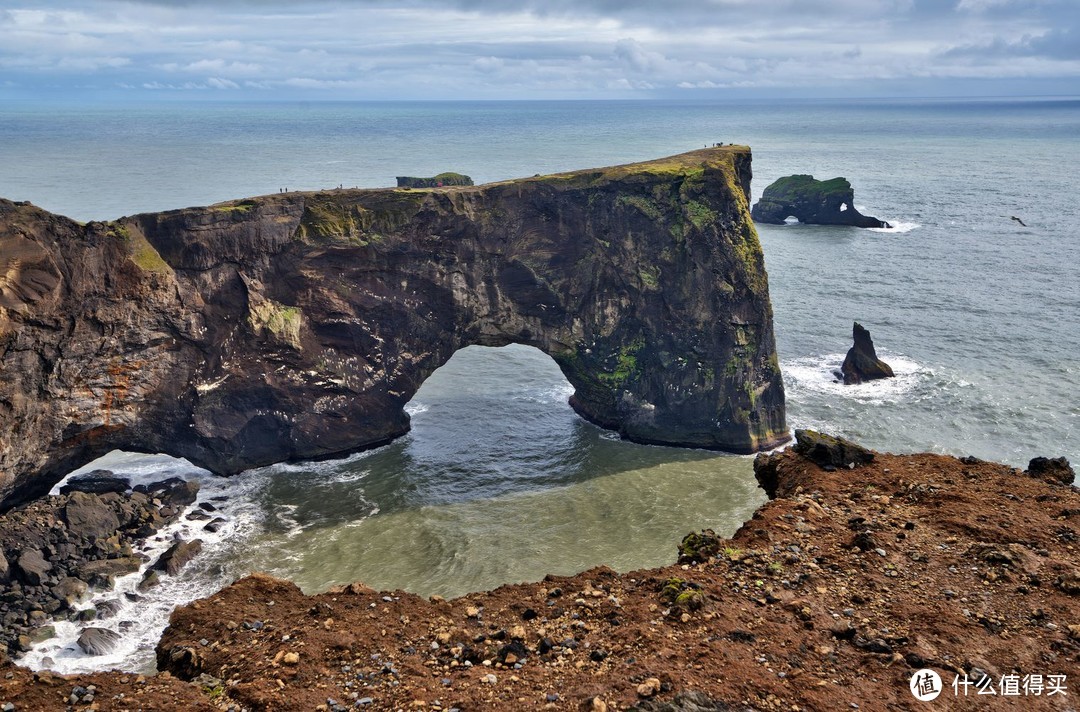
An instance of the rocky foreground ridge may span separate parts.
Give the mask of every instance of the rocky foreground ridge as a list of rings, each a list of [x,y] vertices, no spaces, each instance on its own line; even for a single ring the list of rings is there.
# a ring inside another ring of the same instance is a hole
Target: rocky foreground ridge
[[[402,408],[428,376],[462,346],[524,343],[550,354],[575,388],[571,403],[580,415],[636,441],[750,452],[780,444],[786,437],[783,387],[775,351],[767,277],[747,205],[752,162],[749,148],[728,146],[642,163],[476,186],[290,193],[83,225],[24,203],[0,202],[0,508],[44,495],[63,475],[113,449],[168,453],[223,475],[279,461],[328,457],[382,444],[408,431],[410,419]]]
[[[373,710],[766,710],[1075,709],[1080,691],[1080,552],[1076,549],[1080,499],[1067,462],[1037,458],[1025,472],[999,464],[928,454],[900,456],[874,453],[842,440],[801,431],[798,448],[757,458],[756,475],[771,499],[729,540],[704,532],[688,536],[680,546],[679,564],[621,575],[603,568],[443,601],[397,592],[375,592],[358,583],[309,597],[289,583],[257,574],[176,611],[158,647],[159,665],[169,673],[147,678],[118,673],[62,677],[6,666],[0,669],[0,700],[23,710],[65,709],[75,689],[84,696],[91,685],[96,709]],[[917,702],[908,689],[911,675],[924,667],[938,672],[946,689],[935,703]],[[973,682],[966,696],[953,693],[953,679]],[[1011,680],[1026,681],[1018,694],[1002,694]],[[976,683],[991,684],[997,695],[977,695]],[[1062,674],[1066,693],[1051,694]],[[78,695],[71,709],[86,709]]]

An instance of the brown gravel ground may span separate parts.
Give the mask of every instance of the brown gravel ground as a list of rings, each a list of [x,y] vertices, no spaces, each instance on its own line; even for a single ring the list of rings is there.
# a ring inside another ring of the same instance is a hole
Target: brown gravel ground
[[[904,710],[1075,709],[1080,707],[1080,491],[1051,479],[1039,479],[1002,465],[934,455],[878,456],[868,465],[828,472],[790,450],[772,457],[778,494],[729,540],[706,540],[698,561],[619,575],[604,568],[447,600],[373,591],[359,584],[306,597],[291,583],[256,574],[176,611],[158,649],[160,664],[174,674],[145,679],[113,672],[64,678],[30,673],[7,663],[0,671],[0,706],[10,700],[18,710],[65,710],[73,685],[95,685],[94,707],[101,710],[561,710]],[[1001,675],[1066,675],[1065,694],[1000,695]],[[908,689],[912,672],[925,666],[941,674],[946,689],[935,702],[918,702]],[[997,695],[954,694],[951,683],[957,674],[989,675]]]

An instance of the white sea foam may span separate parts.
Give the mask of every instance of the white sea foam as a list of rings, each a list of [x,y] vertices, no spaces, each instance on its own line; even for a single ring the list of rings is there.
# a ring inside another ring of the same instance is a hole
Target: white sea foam
[[[906,233],[921,227],[919,223],[883,218],[887,222],[892,226],[889,228],[865,228],[871,231],[877,232],[894,233]]]
[[[871,231],[891,233],[906,233],[922,226],[920,223],[885,217],[880,218],[892,226],[888,228],[865,228]],[[856,205],[855,209],[864,214],[873,212],[864,206]]]
[[[559,384],[541,388],[530,388],[521,390],[511,397],[511,400],[550,404],[553,403],[565,404],[570,396],[574,394],[575,388],[567,382],[564,382]]]
[[[197,501],[183,512],[179,519],[136,547],[137,552],[145,557],[145,563],[138,572],[117,578],[114,589],[95,591],[77,607],[81,610],[93,608],[106,601],[119,601],[117,614],[107,619],[83,623],[60,620],[52,622],[56,635],[37,644],[17,661],[33,670],[49,669],[65,674],[117,669],[145,672],[153,671],[153,651],[174,607],[211,594],[229,582],[216,564],[217,555],[227,548],[243,544],[260,526],[252,492],[264,484],[265,478],[240,476],[227,482],[174,457],[112,453],[64,479],[93,468],[107,468],[137,484],[147,484],[173,476],[199,480],[201,487]],[[203,541],[203,551],[177,576],[162,575],[160,585],[139,593],[137,587],[146,571],[174,541],[197,539]],[[121,638],[113,652],[107,655],[89,656],[75,644],[81,630],[88,626],[101,627],[121,633]],[[206,513],[212,518],[221,516],[227,523],[216,533],[205,531],[206,521],[189,521],[186,516],[204,502],[210,502],[217,510]],[[226,500],[210,501],[227,492],[231,496]],[[137,600],[129,600],[127,594],[137,595]]]
[[[412,417],[427,412],[430,408],[429,406],[418,401],[411,401],[404,406],[404,411]]]
[[[786,387],[795,393],[801,389],[833,396],[853,399],[865,403],[877,404],[903,401],[911,395],[923,378],[933,375],[931,371],[902,356],[893,354],[880,354],[882,359],[892,367],[897,377],[852,385],[844,385],[838,374],[845,354],[834,353],[820,356],[803,357],[782,362],[781,367]]]

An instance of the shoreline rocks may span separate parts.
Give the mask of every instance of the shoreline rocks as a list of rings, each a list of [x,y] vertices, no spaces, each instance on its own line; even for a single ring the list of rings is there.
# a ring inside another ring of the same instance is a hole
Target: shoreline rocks
[[[995,685],[1012,670],[1071,675],[1080,659],[1080,638],[1071,633],[1080,604],[1080,555],[1067,535],[1080,520],[1080,493],[1064,484],[1065,461],[1040,460],[1026,472],[994,463],[929,454],[898,456],[874,452],[828,434],[800,430],[795,448],[759,457],[754,468],[760,480],[771,481],[770,499],[728,539],[707,530],[682,539],[677,565],[619,574],[604,568],[471,594],[452,601],[351,586],[306,596],[292,583],[256,574],[176,611],[157,649],[161,668],[185,680],[229,672],[228,703],[252,710],[343,709],[361,698],[372,709],[525,709],[854,709],[883,712],[915,705],[908,686],[913,673],[929,666],[949,685],[954,675],[991,676]],[[1053,698],[1028,696],[1024,709],[1053,709]]]
[[[35,637],[34,632],[58,617],[79,620],[108,617],[109,611],[79,611],[79,605],[91,591],[112,587],[115,577],[135,572],[146,562],[135,550],[136,545],[177,519],[198,495],[198,482],[173,478],[131,490],[129,481],[113,477],[106,471],[95,471],[91,477],[75,479],[62,495],[44,497],[0,516],[0,652],[16,653],[27,650]],[[174,573],[201,550],[201,542],[174,545],[161,562],[163,571]]]

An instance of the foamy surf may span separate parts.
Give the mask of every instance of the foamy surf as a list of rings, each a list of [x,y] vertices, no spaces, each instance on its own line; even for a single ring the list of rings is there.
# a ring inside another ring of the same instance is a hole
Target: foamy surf
[[[910,232],[922,226],[920,223],[885,218],[881,218],[892,227],[886,228],[866,228],[867,230],[875,232],[894,233],[905,233]]]
[[[801,389],[833,396],[853,399],[862,403],[877,404],[903,401],[915,390],[922,378],[934,375],[931,371],[904,357],[892,354],[881,354],[882,359],[892,367],[896,377],[852,385],[845,385],[837,374],[846,354],[835,353],[821,356],[802,357],[782,362],[781,367],[786,387],[793,392]]]
[[[199,481],[201,488],[196,502],[184,510],[178,519],[134,548],[146,561],[138,572],[118,577],[113,588],[96,590],[76,607],[80,611],[91,610],[109,602],[116,612],[108,618],[77,622],[59,619],[51,622],[55,635],[36,644],[16,662],[35,670],[48,669],[64,674],[80,673],[111,669],[145,672],[153,672],[154,648],[174,608],[210,594],[228,582],[216,560],[222,551],[247,539],[258,528],[250,490],[260,485],[257,481],[239,482],[237,477],[228,483],[182,460],[168,457],[116,452],[72,473],[54,488],[53,494],[71,477],[93,469],[106,468],[131,481],[132,485],[147,484],[176,476]],[[177,540],[197,539],[203,541],[203,551],[177,576],[162,575],[160,584],[144,592],[138,591],[138,586],[147,570]],[[82,630],[90,626],[108,629],[121,635],[111,654],[89,656],[79,648],[76,642]],[[210,517],[223,517],[227,522],[216,532],[205,531],[206,520],[187,520],[187,516],[205,502],[215,507]]]
[[[892,227],[884,228],[864,228],[870,231],[876,232],[893,233],[906,233],[923,226],[919,223],[886,217],[878,218],[889,224]],[[856,210],[864,214],[877,214],[863,206],[855,205]]]

